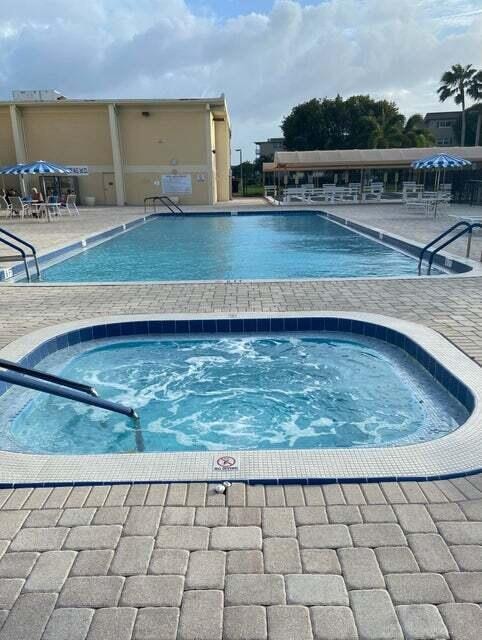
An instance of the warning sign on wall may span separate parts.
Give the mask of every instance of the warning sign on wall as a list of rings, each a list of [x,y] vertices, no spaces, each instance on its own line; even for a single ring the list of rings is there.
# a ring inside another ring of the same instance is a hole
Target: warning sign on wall
[[[175,174],[169,174],[161,176],[161,183],[162,193],[167,194],[192,194],[192,178],[190,174],[183,175]]]

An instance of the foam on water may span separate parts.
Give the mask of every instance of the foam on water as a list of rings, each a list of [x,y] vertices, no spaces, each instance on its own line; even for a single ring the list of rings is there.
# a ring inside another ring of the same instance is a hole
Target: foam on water
[[[466,410],[405,353],[395,347],[366,338],[337,334],[272,334],[264,336],[258,334],[194,339],[110,339],[66,349],[46,358],[39,367],[94,385],[102,397],[136,408],[141,418],[142,434],[146,451],[161,451],[381,446],[424,441],[447,433],[466,420]],[[1,426],[0,449],[56,453],[93,453],[134,451],[136,446],[132,423],[118,415],[66,400],[25,391],[20,412],[12,412],[10,390],[0,401]]]

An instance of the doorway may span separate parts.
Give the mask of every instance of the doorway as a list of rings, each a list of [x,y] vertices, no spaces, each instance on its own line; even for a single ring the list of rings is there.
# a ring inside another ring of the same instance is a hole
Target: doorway
[[[103,173],[103,182],[104,200],[104,204],[108,206],[115,206],[116,202],[115,182],[114,173]]]

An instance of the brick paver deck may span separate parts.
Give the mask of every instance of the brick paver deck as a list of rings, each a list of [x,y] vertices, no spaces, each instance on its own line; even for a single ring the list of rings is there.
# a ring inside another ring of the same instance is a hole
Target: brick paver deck
[[[448,481],[310,486],[231,486],[224,497],[205,484],[0,489],[0,640],[143,640],[152,639],[185,640],[331,640],[420,638],[462,640],[481,640],[482,618],[482,475]],[[122,313],[346,310],[378,312],[419,322],[437,329],[478,362],[482,363],[482,278],[433,279],[429,280],[365,280],[188,285],[178,284],[159,285],[0,287],[0,346],[34,329],[66,320]],[[397,232],[388,218],[371,223]],[[377,216],[379,212],[359,209],[353,215]]]
[[[448,638],[455,640],[480,640],[482,617],[482,475],[452,481],[311,486],[259,486],[232,485],[224,496],[216,493],[211,485],[197,484],[71,487],[0,490],[0,622],[0,640],[82,639],[249,640],[375,639]]]

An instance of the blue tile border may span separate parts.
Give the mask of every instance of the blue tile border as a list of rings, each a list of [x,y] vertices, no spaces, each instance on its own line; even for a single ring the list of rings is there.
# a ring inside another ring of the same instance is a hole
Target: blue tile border
[[[236,319],[222,318],[215,320],[175,320],[153,321],[143,320],[139,321],[131,320],[123,323],[99,324],[60,334],[56,338],[38,346],[20,361],[26,366],[34,366],[50,353],[74,345],[104,338],[121,336],[186,335],[228,333],[276,333],[314,331],[351,333],[368,337],[373,337],[402,349],[415,359],[452,395],[471,412],[474,407],[474,398],[469,388],[458,379],[426,351],[422,349],[411,339],[401,333],[373,323],[331,316],[309,317],[265,318],[260,320],[255,317]]]

